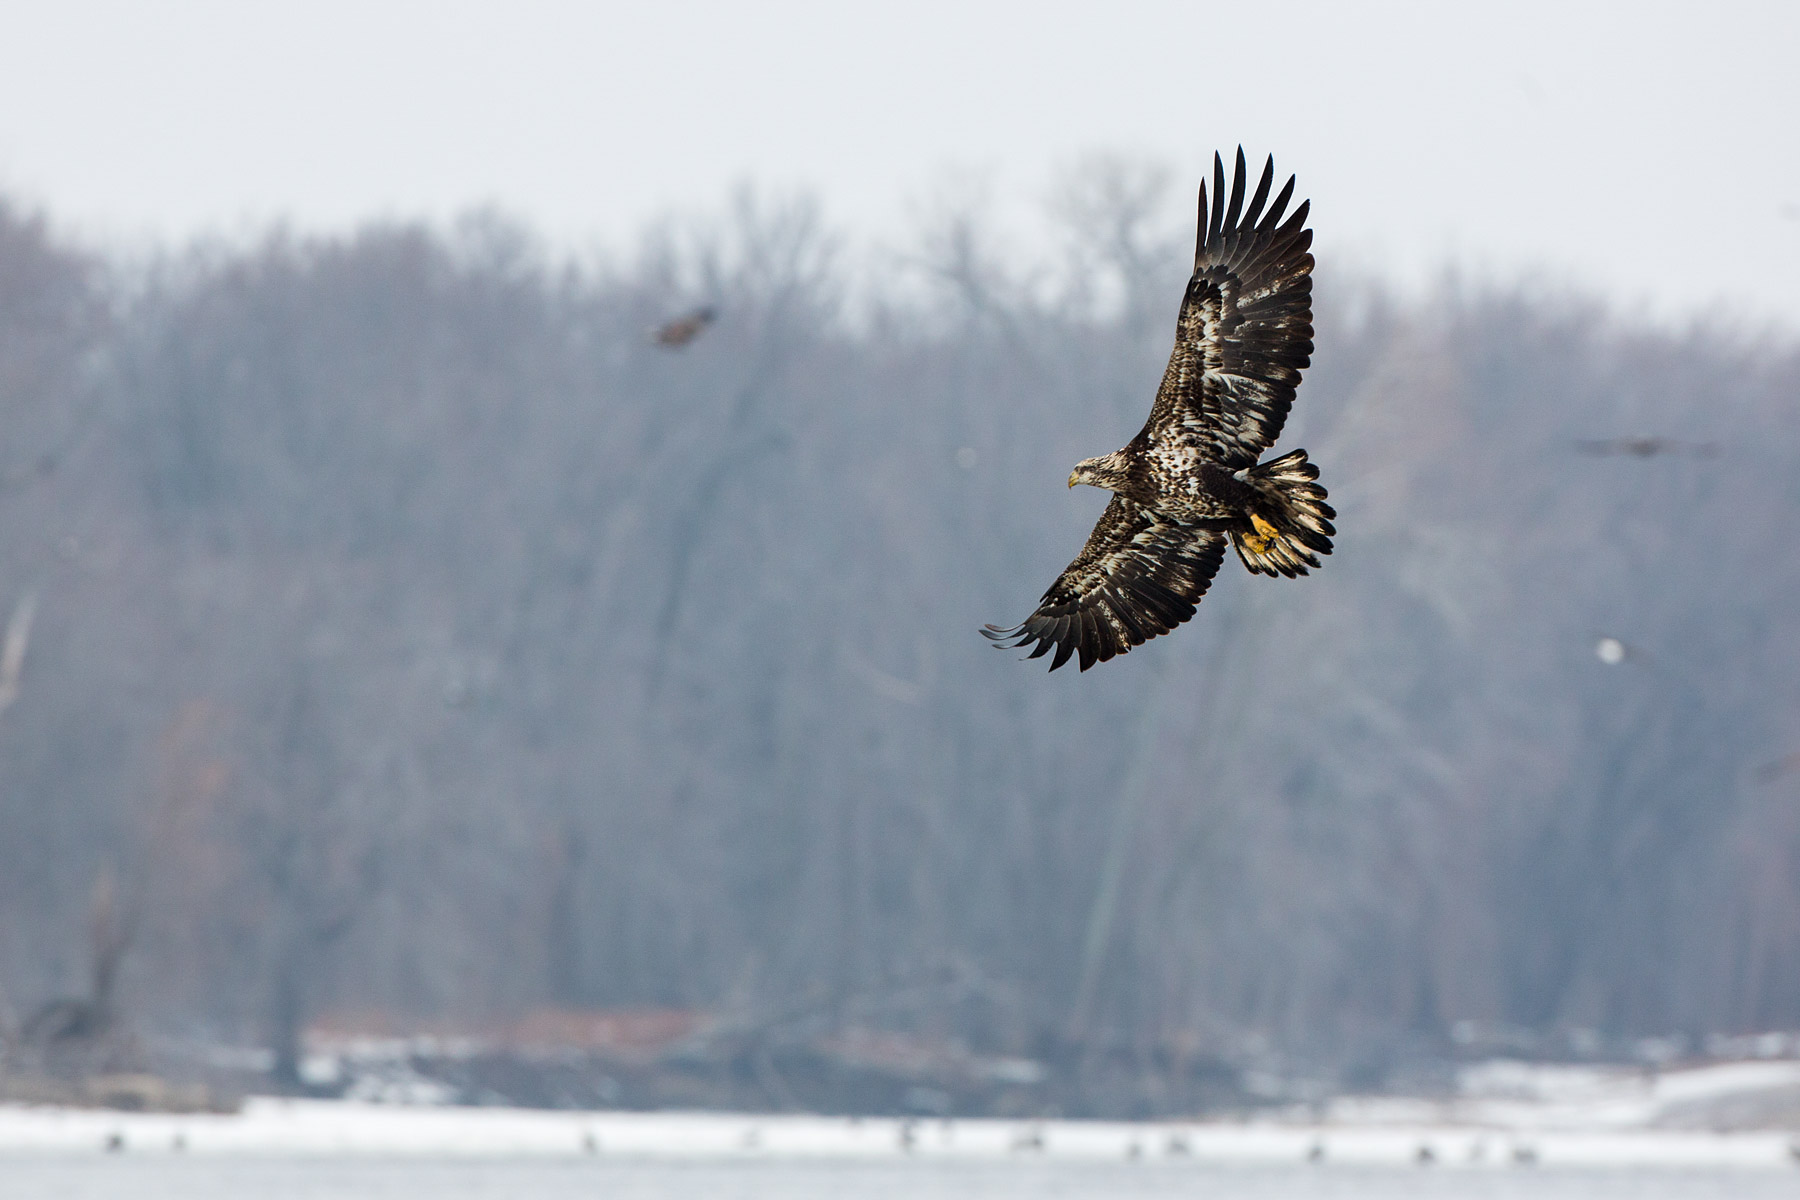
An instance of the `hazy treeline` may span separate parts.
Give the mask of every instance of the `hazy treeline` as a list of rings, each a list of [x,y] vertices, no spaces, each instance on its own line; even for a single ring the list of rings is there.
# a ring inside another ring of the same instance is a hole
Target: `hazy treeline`
[[[946,217],[886,281],[860,277],[808,206],[741,199],[712,223],[664,225],[629,259],[569,265],[502,220],[198,248],[130,269],[61,242],[32,214],[0,211],[0,607],[26,651],[0,736],[0,1016],[86,988],[90,897],[104,878],[132,935],[116,994],[140,1028],[280,1046],[320,1012],[487,1018],[537,1007],[695,1007],[750,1026],[783,1021],[918,1032],[1008,1054],[1098,1042],[1148,1056],[1256,1043],[1334,1064],[1398,1040],[1443,1038],[1456,1022],[1614,1034],[1800,1027],[1800,776],[1770,766],[1800,747],[1800,350],[1631,330],[1578,303],[1521,290],[1397,306],[1350,282],[1320,247],[1318,350],[1283,446],[1309,449],[1341,515],[1337,554],[1306,581],[1251,579],[1232,559],[1189,627],[1085,675],[1021,664],[975,635],[981,621],[1015,622],[1077,549],[1105,497],[1062,487],[1074,461],[1121,446],[1142,420],[1167,353],[1189,234],[1157,224],[1146,179],[1098,170],[1068,192],[1068,260],[1037,274],[1011,271],[974,221]],[[722,314],[689,348],[662,350],[647,331],[702,302]],[[1668,439],[1617,455],[1583,453],[1585,442],[1634,435]],[[1600,636],[1620,639],[1624,662],[1596,658]]]

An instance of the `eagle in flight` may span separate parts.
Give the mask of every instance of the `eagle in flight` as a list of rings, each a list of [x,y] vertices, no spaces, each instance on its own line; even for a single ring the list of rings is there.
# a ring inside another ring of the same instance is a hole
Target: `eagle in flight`
[[[1146,424],[1124,449],[1078,463],[1067,481],[1109,489],[1114,495],[1080,553],[1047,590],[1035,612],[1010,630],[990,625],[982,632],[1001,646],[1034,646],[1030,659],[1054,650],[1051,671],[1077,654],[1083,671],[1188,621],[1222,562],[1227,537],[1250,572],[1291,577],[1306,574],[1332,546],[1334,512],[1303,449],[1258,463],[1280,433],[1312,350],[1309,200],[1283,219],[1295,185],[1293,176],[1268,204],[1274,169],[1271,156],[1246,207],[1246,162],[1240,146],[1228,201],[1223,160],[1215,153],[1212,200],[1201,182],[1195,265],[1179,312],[1174,350]]]

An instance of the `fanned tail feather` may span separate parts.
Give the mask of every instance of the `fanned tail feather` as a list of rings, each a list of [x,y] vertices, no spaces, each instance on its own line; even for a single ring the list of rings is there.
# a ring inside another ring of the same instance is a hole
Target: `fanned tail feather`
[[[1244,566],[1253,573],[1294,577],[1320,566],[1318,555],[1328,555],[1333,547],[1335,510],[1326,502],[1327,490],[1316,482],[1319,468],[1307,460],[1305,450],[1298,450],[1249,469],[1245,480],[1258,492],[1249,517],[1250,529],[1232,531],[1232,542]]]

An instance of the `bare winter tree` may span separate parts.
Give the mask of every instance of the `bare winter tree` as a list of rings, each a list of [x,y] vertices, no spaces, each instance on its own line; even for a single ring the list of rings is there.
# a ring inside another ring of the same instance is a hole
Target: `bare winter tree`
[[[88,981],[83,995],[58,997],[38,1007],[19,1025],[18,1042],[32,1061],[27,1064],[54,1074],[83,1076],[116,1067],[130,1055],[118,1002],[118,973],[137,933],[140,911],[133,905],[122,904],[111,871],[103,871],[94,882],[87,929]]]

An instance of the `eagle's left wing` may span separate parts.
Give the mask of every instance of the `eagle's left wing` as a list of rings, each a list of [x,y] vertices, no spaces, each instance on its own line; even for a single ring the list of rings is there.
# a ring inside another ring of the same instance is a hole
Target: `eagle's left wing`
[[[1226,536],[1216,531],[1176,521],[1116,494],[1096,525],[1080,554],[1047,590],[1036,612],[1011,630],[990,625],[982,632],[1000,645],[1021,647],[1037,643],[1029,658],[1036,658],[1055,648],[1051,671],[1063,665],[1078,650],[1081,671],[1188,621],[1221,563]]]
[[[1223,160],[1215,154],[1213,195],[1209,212],[1207,188],[1201,184],[1195,264],[1178,319],[1176,342],[1145,431],[1155,440],[1174,439],[1203,447],[1213,461],[1232,468],[1251,467],[1279,435],[1312,350],[1310,229],[1304,228],[1310,202],[1303,202],[1283,221],[1296,182],[1292,176],[1265,212],[1274,173],[1270,158],[1246,210],[1243,206],[1246,179],[1245,158],[1239,147],[1230,199],[1226,200]]]

